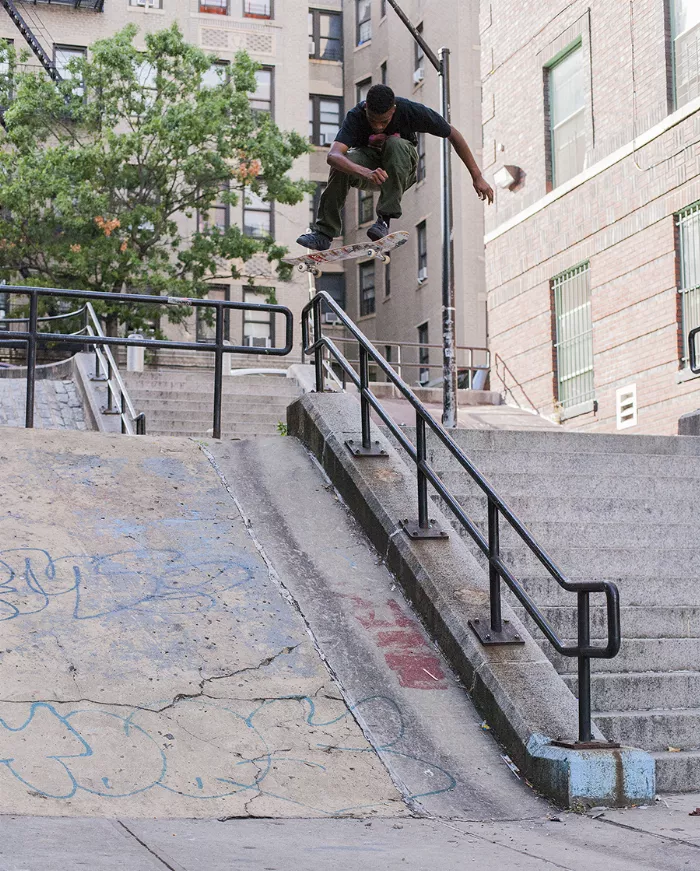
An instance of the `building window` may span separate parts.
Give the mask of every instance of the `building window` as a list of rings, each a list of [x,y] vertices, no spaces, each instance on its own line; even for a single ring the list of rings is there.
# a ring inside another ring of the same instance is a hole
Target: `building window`
[[[216,341],[216,313],[213,308],[205,307],[196,307],[196,342],[212,343]],[[206,299],[230,301],[230,285],[211,284],[207,293]],[[228,340],[230,336],[230,309],[224,307],[223,312],[224,322],[223,326],[224,340]]]
[[[385,265],[384,274],[384,294],[386,298],[390,297],[391,293],[391,266],[388,261]]]
[[[417,183],[423,180],[426,178],[426,139],[424,133],[417,133],[417,150],[418,156],[416,174]]]
[[[255,71],[255,77],[257,85],[255,91],[250,94],[250,105],[253,110],[257,112],[264,112],[273,115],[273,105],[274,83],[273,68],[265,67]]]
[[[372,85],[372,78],[368,78],[356,84],[356,93],[357,103],[360,103],[366,100],[367,94]]]
[[[86,58],[87,50],[85,47],[74,47],[62,45],[55,45],[54,50],[54,64],[58,73],[64,79],[71,80],[75,79],[77,83],[73,90],[75,96],[84,96],[84,82],[76,77],[80,74],[71,71],[69,68],[70,62],[74,59]]]
[[[228,15],[228,0],[199,0],[199,13],[205,13],[223,15]]]
[[[382,84],[388,84],[388,66],[386,60],[381,64],[380,71],[380,80]]]
[[[243,317],[243,345],[252,347],[271,348],[274,344],[274,315],[271,311],[249,310],[244,310]],[[266,297],[273,293],[274,289],[270,287],[256,287],[255,289],[243,288],[243,302],[260,304],[266,302]]]
[[[324,11],[316,9],[311,9],[308,14],[309,30],[309,54],[311,58],[335,61],[342,61],[342,14]]]
[[[677,214],[680,275],[682,350],[682,367],[686,368],[689,364],[688,334],[691,330],[700,326],[700,201]]]
[[[375,313],[375,266],[373,260],[359,265],[360,308],[360,317]]]
[[[243,0],[243,17],[250,18],[269,19],[273,19],[273,0]]]
[[[357,45],[361,45],[370,41],[372,36],[371,23],[371,12],[372,0],[356,0],[356,23],[357,27],[356,40]]]
[[[162,0],[129,0],[129,5],[136,7],[162,9]]]
[[[229,62],[219,60],[213,62],[209,68],[202,73],[201,84],[201,88],[212,88],[224,84],[228,81],[229,73]]]
[[[589,263],[587,263],[554,277],[552,284],[554,298],[557,399],[562,409],[566,410],[594,399],[592,324]]]
[[[427,229],[426,222],[424,221],[417,225],[418,261],[418,279],[420,283],[427,279]]]
[[[580,44],[547,69],[547,78],[549,95],[550,153],[550,176],[553,186],[557,187],[583,170],[585,153],[585,107],[583,51]]]
[[[418,41],[414,40],[414,84],[417,84],[419,80],[422,81],[422,75],[419,75],[419,71],[424,71],[424,50]],[[417,31],[422,37],[423,33],[423,23],[419,23],[416,28]]]
[[[262,196],[249,189],[242,191],[243,213],[243,231],[246,236],[260,238],[273,235],[273,213],[272,202],[264,200]]]
[[[696,0],[671,0],[675,107],[679,108],[700,95],[700,3]]]
[[[317,291],[326,291],[340,307],[345,310],[346,301],[345,280],[345,272],[339,272],[335,273],[325,272],[317,277],[315,282]],[[326,309],[326,313],[330,320],[335,320],[335,314]],[[329,315],[333,315],[332,319]]]
[[[215,228],[221,232],[225,232],[228,228],[230,224],[230,209],[228,203],[223,203],[218,196],[207,211],[198,211],[197,217],[198,225],[199,232]],[[225,184],[221,189],[227,191],[228,189]]]
[[[358,224],[361,225],[372,221],[374,214],[374,206],[373,191],[358,189]]]
[[[333,142],[339,130],[342,110],[342,102],[340,98],[312,95],[309,101],[309,139],[315,145],[322,146],[329,145]]]
[[[422,385],[427,383],[430,379],[430,373],[429,364],[430,360],[429,337],[429,330],[427,322],[417,327],[419,348],[418,351],[418,361],[420,366],[418,376],[419,383]]]

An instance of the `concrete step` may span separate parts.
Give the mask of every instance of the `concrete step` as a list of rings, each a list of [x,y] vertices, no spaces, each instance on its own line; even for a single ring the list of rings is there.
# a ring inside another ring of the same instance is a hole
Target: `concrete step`
[[[206,410],[189,412],[185,409],[173,409],[166,405],[150,409],[143,407],[139,408],[147,413],[147,419],[164,422],[169,421],[187,421],[203,423],[208,421],[210,426],[213,419],[213,413],[212,409]],[[285,421],[284,411],[244,411],[237,409],[229,409],[225,407],[222,410],[222,422],[227,423],[247,422],[252,424],[275,425],[279,420]]]
[[[573,580],[598,580],[606,578],[613,581],[619,586],[622,606],[646,608],[651,606],[672,608],[681,607],[696,608],[700,603],[700,579],[691,573],[681,577],[671,575],[667,576],[662,572],[651,577],[642,572],[622,576],[588,573],[573,569],[568,575]],[[526,573],[520,574],[516,571],[516,576],[540,607],[576,607],[576,594],[565,590],[540,567],[542,571],[536,575]],[[600,594],[592,594],[590,601],[592,608],[602,606],[605,598]],[[517,607],[514,595],[507,590],[504,594],[510,603]]]
[[[213,396],[213,381],[199,384],[188,379],[180,381],[172,380],[160,382],[142,381],[133,383],[129,381],[126,386],[129,393],[149,393],[163,395],[174,399],[184,394],[195,394],[199,396]],[[229,380],[224,380],[222,387],[222,395],[232,395],[260,397],[270,396],[295,397],[299,395],[299,389],[289,382],[258,384],[233,383]]]
[[[700,751],[687,751],[677,752],[659,751],[651,753],[656,763],[656,781],[657,791],[661,793],[671,793],[695,791],[700,783]]]
[[[646,607],[628,607],[621,605],[621,625],[624,638],[700,638],[700,607],[659,607],[654,605]],[[575,607],[575,596],[568,606],[556,607],[538,605],[545,618],[561,637],[575,637],[577,633],[577,613]],[[605,607],[593,607],[590,614],[591,620],[591,637],[596,640],[606,637],[607,617]],[[533,635],[539,636],[539,631],[530,617],[519,604],[514,604],[515,611],[528,627]]]
[[[202,438],[212,438],[211,426],[207,430],[201,429],[190,429],[184,428],[162,429],[155,427],[152,429],[148,429],[148,435],[157,436],[164,436]],[[244,439],[260,437],[268,437],[280,434],[276,430],[263,430],[255,428],[242,428],[238,429],[228,428],[222,428],[222,440],[231,439]]]
[[[700,662],[700,638],[681,638],[630,639],[623,636],[619,654],[614,659],[592,659],[591,664],[591,672],[604,673],[675,672],[692,668]],[[551,645],[542,643],[542,650],[561,675],[575,675],[577,661],[575,657],[565,657],[555,652]],[[566,644],[575,645],[575,639],[564,639]]]
[[[631,711],[614,711],[595,714],[595,721],[608,739],[629,746],[640,747],[650,751],[665,751],[669,746],[685,750],[698,750],[700,746],[700,708],[683,710],[666,709],[639,712]]]
[[[691,708],[696,707],[700,698],[700,671],[679,671],[677,672],[646,672],[613,674],[599,673],[592,675],[591,686],[591,694],[593,711],[602,713],[614,711],[642,711],[658,709]],[[578,696],[578,678],[573,675],[568,675],[563,678],[574,695]]]
[[[176,398],[163,399],[162,395],[155,392],[136,391],[130,393],[132,400],[144,407],[164,407],[189,411],[197,411],[208,412],[213,408],[213,398],[203,398],[201,394],[191,393],[185,393]],[[283,396],[270,396],[266,397],[233,395],[224,395],[222,402],[223,408],[241,410],[260,411],[275,409],[286,410],[290,400]]]

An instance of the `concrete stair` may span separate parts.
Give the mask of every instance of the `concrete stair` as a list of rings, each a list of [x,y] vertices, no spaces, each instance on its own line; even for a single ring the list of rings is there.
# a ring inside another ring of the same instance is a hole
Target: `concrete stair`
[[[213,422],[213,371],[174,369],[149,369],[141,373],[124,373],[127,389],[137,411],[146,413],[147,433],[153,435],[204,436],[211,433]],[[249,375],[225,377],[223,381],[222,416],[222,438],[246,438],[277,434],[279,422],[286,422],[286,406],[299,396],[300,390],[295,381],[280,376]]]
[[[623,643],[619,656],[612,660],[593,660],[592,699],[595,721],[607,738],[651,751],[657,764],[657,782],[659,791],[700,791],[700,538],[695,509],[700,481],[700,438],[602,435],[576,433],[457,430],[452,433],[461,448],[570,579],[613,580],[620,588]],[[506,523],[501,524],[502,556],[566,643],[574,643],[576,635],[576,596],[561,589]],[[486,497],[443,446],[429,436],[429,459],[474,523],[486,534]],[[577,693],[576,660],[556,654],[511,594],[505,594],[573,692]],[[603,596],[591,597],[592,638],[602,644],[606,625]],[[470,536],[456,525],[482,564],[486,562]]]

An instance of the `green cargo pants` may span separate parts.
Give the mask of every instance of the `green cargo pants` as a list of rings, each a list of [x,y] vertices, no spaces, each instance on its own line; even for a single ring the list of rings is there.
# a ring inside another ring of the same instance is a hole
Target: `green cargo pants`
[[[389,177],[380,187],[357,176],[331,169],[328,183],[320,199],[318,214],[313,229],[334,239],[342,233],[341,212],[350,187],[373,191],[380,190],[376,213],[392,218],[398,218],[402,215],[401,201],[403,194],[416,182],[417,150],[409,141],[396,137],[387,139],[381,152],[371,147],[354,148],[347,151],[346,157],[354,163],[373,170],[382,167]]]

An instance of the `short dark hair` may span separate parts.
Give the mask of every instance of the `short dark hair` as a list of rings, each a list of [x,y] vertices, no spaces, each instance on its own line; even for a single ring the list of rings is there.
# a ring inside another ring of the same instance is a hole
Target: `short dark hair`
[[[376,84],[369,89],[366,98],[366,107],[369,112],[376,115],[380,115],[389,111],[395,105],[395,95],[393,91],[389,86],[382,84]]]

